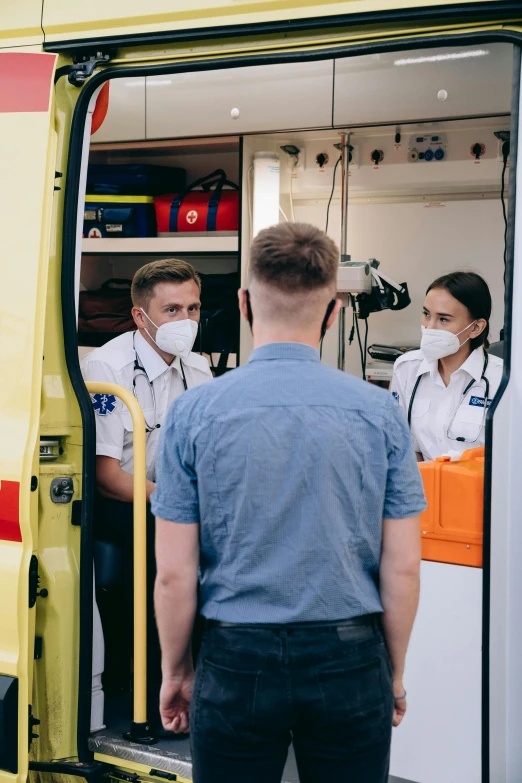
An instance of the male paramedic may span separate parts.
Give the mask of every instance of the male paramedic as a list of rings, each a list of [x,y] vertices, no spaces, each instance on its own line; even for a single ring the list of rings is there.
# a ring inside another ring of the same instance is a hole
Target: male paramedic
[[[167,412],[172,402],[186,390],[204,383],[212,378],[207,359],[191,351],[197,334],[200,315],[200,280],[194,268],[187,262],[175,259],[165,259],[146,264],[137,271],[132,282],[132,313],[137,329],[119,336],[89,353],[82,361],[82,371],[85,381],[105,381],[123,386],[136,396],[144,415],[146,427],[147,500],[155,489],[157,445]],[[120,400],[109,394],[96,394],[92,396],[96,424],[96,474],[98,493],[95,526],[96,538],[115,542],[122,550],[126,604],[124,615],[128,649],[132,649],[133,563],[133,426],[130,413]],[[153,587],[155,575],[154,548],[154,519],[148,506],[149,555],[148,563],[149,599],[149,692],[151,696],[148,718],[154,720],[151,710],[156,713],[160,679],[159,648],[153,614]],[[120,670],[126,668],[119,662]]]
[[[183,733],[190,723],[194,783],[280,783],[289,745],[293,741],[301,783],[323,780],[333,783],[386,783],[388,775],[392,723],[398,726],[406,709],[404,660],[418,601],[420,556],[419,514],[425,509],[423,489],[405,417],[389,393],[320,363],[318,344],[333,323],[341,304],[335,299],[339,253],[332,240],[310,225],[286,223],[262,231],[252,243],[248,289],[239,292],[241,314],[250,321],[255,345],[248,364],[178,399],[169,412],[159,445],[156,490],[151,500],[156,519],[157,578],[154,598],[162,651],[161,715],[164,727]],[[201,611],[207,621],[195,679],[189,645],[195,614],[199,563],[201,586]]]

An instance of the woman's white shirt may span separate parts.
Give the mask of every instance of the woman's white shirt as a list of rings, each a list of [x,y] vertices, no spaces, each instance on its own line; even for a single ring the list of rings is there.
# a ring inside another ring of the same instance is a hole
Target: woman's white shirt
[[[481,347],[473,351],[465,362],[451,376],[448,386],[444,385],[438,369],[438,361],[428,362],[423,356],[420,350],[408,352],[396,361],[390,390],[407,416],[410,401],[417,378],[422,376],[416,391],[411,413],[411,431],[414,450],[422,454],[424,460],[431,460],[451,450],[461,453],[468,449],[485,445],[484,406],[490,404],[498,389],[502,377],[503,363],[500,357],[488,355],[488,365],[485,375],[489,382],[489,400],[485,401],[485,382],[481,378],[484,362],[484,353]],[[463,398],[463,392],[472,380],[473,385]],[[457,436],[465,438],[465,442],[456,440]]]

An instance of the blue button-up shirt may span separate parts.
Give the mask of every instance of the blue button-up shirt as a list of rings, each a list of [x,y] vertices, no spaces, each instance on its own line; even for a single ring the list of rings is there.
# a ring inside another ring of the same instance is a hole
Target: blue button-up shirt
[[[400,519],[417,515],[425,508],[424,493],[404,414],[389,393],[321,363],[316,349],[299,343],[276,343],[255,349],[248,364],[178,397],[168,413],[159,448],[157,466],[157,488],[151,499],[155,516],[180,523],[200,523],[200,569],[202,612],[205,617],[235,623],[281,623],[336,620],[382,611],[378,583],[383,517]]]

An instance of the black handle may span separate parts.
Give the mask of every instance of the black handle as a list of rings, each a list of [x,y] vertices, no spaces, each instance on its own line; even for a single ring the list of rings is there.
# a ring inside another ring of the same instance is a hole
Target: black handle
[[[170,781],[177,781],[178,779],[176,773],[170,773],[160,770],[155,769],[151,769],[148,776],[159,778]]]
[[[200,186],[203,186],[203,191],[208,192],[215,185],[214,193],[218,195],[211,200],[219,200],[220,194],[225,184],[235,190],[239,190],[239,186],[227,179],[224,169],[218,169],[211,173],[194,181],[175,197],[172,203],[178,207],[180,206],[184,198],[193,190]]]

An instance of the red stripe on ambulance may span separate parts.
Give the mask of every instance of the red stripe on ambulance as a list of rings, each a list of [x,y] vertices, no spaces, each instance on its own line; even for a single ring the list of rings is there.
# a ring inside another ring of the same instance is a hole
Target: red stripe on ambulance
[[[35,112],[47,112],[49,107],[51,84],[56,56],[37,53],[0,53],[0,113]]]
[[[19,482],[12,481],[0,480],[0,540],[4,540],[16,542],[21,542],[22,540],[19,517],[19,506],[20,486]]]

